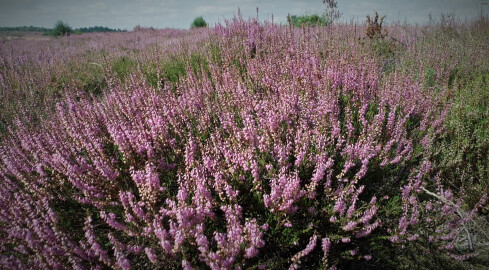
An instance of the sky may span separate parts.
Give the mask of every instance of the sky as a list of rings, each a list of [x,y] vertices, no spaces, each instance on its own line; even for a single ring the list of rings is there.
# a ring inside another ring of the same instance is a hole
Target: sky
[[[201,15],[211,27],[232,17],[240,10],[244,18],[255,17],[259,8],[258,16],[260,20],[271,20],[273,15],[274,22],[285,23],[287,14],[298,15],[324,12],[326,5],[320,0],[186,0],[0,0],[0,26],[35,26],[52,28],[57,21],[62,20],[74,28],[96,26],[106,26],[112,28],[131,30],[137,25],[145,27],[188,29],[194,18]],[[475,18],[481,11],[481,6],[484,14],[489,14],[489,5],[481,5],[482,1],[489,2],[489,0],[373,0],[369,1],[361,0],[337,0],[339,9],[342,14],[340,21],[347,22],[353,20],[357,22],[365,22],[365,16],[378,11],[380,15],[387,15],[385,22],[406,22],[412,24],[423,24],[428,22],[430,13],[433,19],[440,18],[440,14],[453,14],[461,20]]]

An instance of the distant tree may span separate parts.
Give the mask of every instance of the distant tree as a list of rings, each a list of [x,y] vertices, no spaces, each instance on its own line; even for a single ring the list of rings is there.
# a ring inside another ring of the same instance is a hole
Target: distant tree
[[[203,18],[202,16],[198,16],[200,17],[196,17],[193,21],[191,25],[191,28],[198,28],[207,27],[207,23]]]
[[[84,27],[76,29],[83,33],[101,32],[125,32],[125,30],[117,29],[112,29],[107,27],[99,26],[94,26],[90,27]]]
[[[73,29],[67,24],[61,21],[58,21],[55,26],[49,33],[49,35],[54,36],[56,37],[61,36],[69,35],[73,33]]]
[[[324,26],[330,24],[330,23],[324,15],[322,16],[315,14],[311,14],[313,15],[299,15],[301,16],[293,15],[289,15],[287,16],[287,20],[289,24],[296,27],[309,26]]]

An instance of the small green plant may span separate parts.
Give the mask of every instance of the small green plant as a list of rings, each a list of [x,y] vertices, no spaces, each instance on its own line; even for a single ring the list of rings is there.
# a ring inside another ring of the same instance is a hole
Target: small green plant
[[[199,16],[195,18],[192,23],[191,26],[192,30],[194,28],[200,28],[207,27],[208,25],[206,21],[204,20],[202,16]]]
[[[53,29],[48,32],[48,35],[56,37],[62,36],[66,36],[74,33],[73,29],[70,26],[62,21],[58,21]]]

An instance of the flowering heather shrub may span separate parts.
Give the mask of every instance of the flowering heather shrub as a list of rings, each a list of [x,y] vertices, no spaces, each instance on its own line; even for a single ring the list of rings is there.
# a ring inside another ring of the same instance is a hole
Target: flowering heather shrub
[[[443,121],[450,108],[443,103],[445,91],[427,91],[420,77],[408,72],[382,77],[380,63],[374,58],[365,57],[359,45],[338,49],[323,57],[318,43],[307,42],[320,34],[319,29],[303,31],[237,18],[213,29],[216,37],[200,70],[187,66],[186,75],[180,78],[174,89],[170,84],[150,86],[142,73],[130,75],[124,82],[108,77],[109,91],[100,100],[72,93],[58,104],[54,116],[36,128],[18,121],[0,147],[0,264],[5,268],[122,268],[208,268],[212,269],[251,268],[345,267],[368,262],[381,253],[376,250],[391,246],[396,248],[411,242],[429,242],[443,250],[453,251],[458,230],[484,203],[484,196],[469,214],[460,219],[457,214],[464,201],[439,178],[428,154],[443,130]]]

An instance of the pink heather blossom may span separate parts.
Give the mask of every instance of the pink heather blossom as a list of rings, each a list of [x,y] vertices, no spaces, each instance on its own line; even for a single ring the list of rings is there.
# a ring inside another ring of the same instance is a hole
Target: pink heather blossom
[[[292,262],[291,267],[290,265],[289,269],[295,269],[299,266],[297,264],[299,260],[299,259],[307,255],[315,248],[317,240],[317,235],[313,235],[310,239],[308,244],[305,249],[294,255],[291,260]]]
[[[184,260],[182,260],[182,268],[185,270],[192,270],[194,269],[188,261]]]
[[[293,206],[295,201],[302,197],[303,193],[300,188],[300,180],[296,171],[293,175],[287,175],[285,172],[286,167],[282,168],[278,179],[272,179],[271,194],[263,196],[265,204],[268,208],[272,208],[277,210],[283,212],[290,214],[296,211],[296,207]]]
[[[331,243],[330,239],[326,237],[322,239],[322,249],[324,254],[324,258],[327,259],[328,257],[329,252],[331,247]]]
[[[147,247],[147,248],[144,249],[145,253],[148,258],[152,263],[156,263],[157,259],[158,259],[153,249]]]
[[[342,198],[338,198],[335,203],[334,208],[334,212],[339,213],[340,213],[342,216],[346,208],[346,205],[343,199]]]
[[[354,229],[357,225],[357,222],[353,221],[350,221],[350,222],[341,228],[345,231],[350,231]]]

